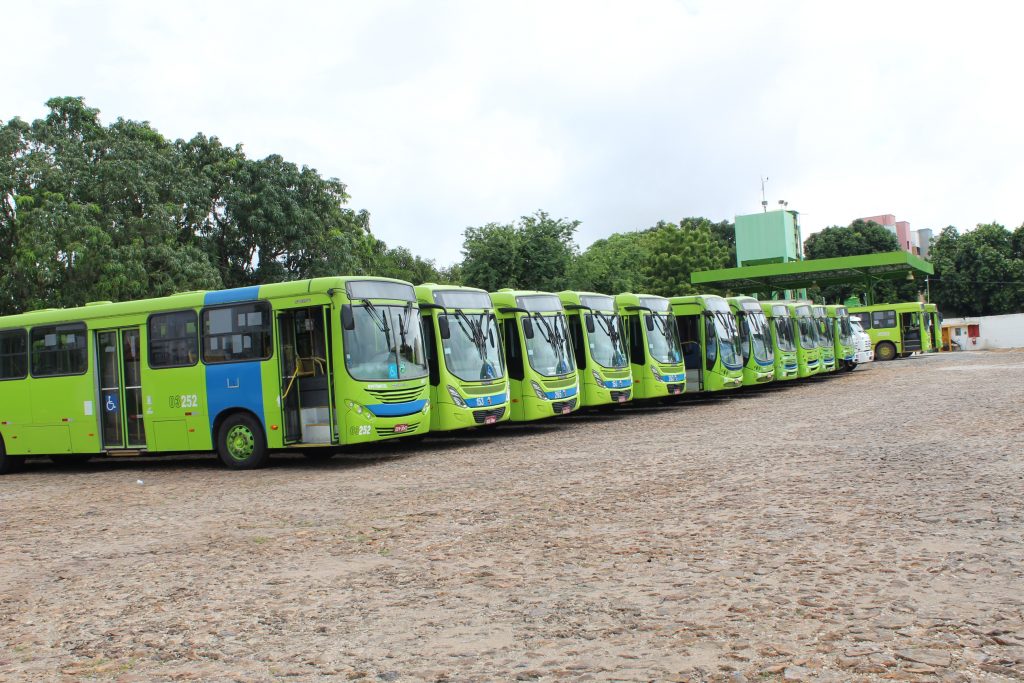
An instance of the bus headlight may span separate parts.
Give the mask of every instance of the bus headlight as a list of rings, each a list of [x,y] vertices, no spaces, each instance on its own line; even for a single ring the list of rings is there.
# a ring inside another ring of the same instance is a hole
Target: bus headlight
[[[595,380],[600,387],[605,387],[605,383],[603,379],[599,373],[595,370],[593,370],[592,373]]]
[[[651,365],[650,368],[654,377],[656,381],[663,381],[662,375],[659,371],[655,366]]]
[[[424,401],[424,405],[421,411],[424,414],[428,413],[428,412],[430,408],[430,403],[429,399]]]
[[[531,384],[534,391],[537,397],[542,400],[548,400],[547,396],[540,385],[535,381],[531,379]]]
[[[462,408],[466,408],[467,406],[464,400],[456,389],[450,385],[447,385],[447,390],[452,400],[455,405]]]

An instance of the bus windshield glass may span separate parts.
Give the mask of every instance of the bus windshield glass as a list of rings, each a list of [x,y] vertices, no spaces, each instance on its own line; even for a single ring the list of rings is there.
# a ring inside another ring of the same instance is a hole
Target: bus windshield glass
[[[495,317],[490,312],[464,313],[458,309],[453,312],[437,316],[446,319],[450,333],[448,339],[442,339],[442,349],[445,365],[452,374],[464,381],[476,381],[498,379],[505,376],[499,346],[500,342]]]
[[[566,323],[563,313],[545,314],[534,312],[528,318],[524,318],[523,322],[530,321],[533,329],[532,337],[524,335],[528,359],[531,367],[543,376],[549,377],[566,374],[575,370],[574,357],[570,349]]]
[[[587,337],[590,354],[594,361],[603,367],[612,369],[625,368],[627,364],[624,344],[621,318],[615,314],[608,314],[595,311],[585,315],[588,332]],[[589,331],[592,327],[593,332]]]
[[[843,315],[837,318],[839,324],[840,336],[840,343],[844,346],[850,346],[854,344],[853,334],[854,334],[849,316]]]
[[[791,352],[796,350],[792,321],[787,312],[781,312],[775,311],[773,319],[775,329],[778,348],[782,351]]]
[[[824,346],[832,347],[834,343],[834,336],[831,324],[829,318],[826,316],[816,318],[817,328],[820,343]]]
[[[754,358],[761,363],[770,363],[773,359],[773,349],[766,316],[760,311],[747,311],[746,316]]]
[[[417,308],[410,302],[404,306],[375,304],[364,298],[362,305],[352,305],[353,329],[344,331],[344,351],[346,367],[353,379],[365,381],[380,381],[410,379],[427,376],[428,371],[424,345]]]
[[[648,321],[647,330],[648,351],[652,359],[656,362],[666,364],[678,364],[682,358],[681,348],[678,336],[677,326],[672,323],[669,314],[647,313],[646,317]]]
[[[802,348],[806,350],[810,350],[815,349],[818,345],[818,338],[815,330],[815,326],[808,307],[797,307],[797,314],[796,318],[799,331],[800,341]]]

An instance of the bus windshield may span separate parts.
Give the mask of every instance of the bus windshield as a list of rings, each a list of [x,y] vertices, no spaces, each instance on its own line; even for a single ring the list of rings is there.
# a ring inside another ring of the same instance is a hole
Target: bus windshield
[[[775,327],[778,348],[782,351],[795,351],[796,349],[793,327],[791,320],[788,316],[775,316],[773,320]]]
[[[754,358],[763,363],[770,363],[773,359],[773,351],[767,319],[763,312],[757,311],[748,311],[745,317],[749,329],[750,337]]]
[[[728,369],[738,369],[742,367],[742,354],[740,348],[739,332],[735,317],[732,313],[713,309],[711,313],[713,318],[723,363]]]
[[[837,318],[839,324],[840,336],[840,343],[844,346],[850,346],[854,344],[853,334],[854,334],[850,319],[848,316],[843,315]]]
[[[446,318],[450,332],[448,339],[442,338],[442,349],[445,366],[454,375],[463,381],[476,381],[498,379],[505,376],[500,352],[498,331],[494,315],[486,312],[466,314],[456,308],[454,313],[439,314],[438,318]]]
[[[352,305],[353,329],[344,331],[344,351],[346,367],[353,379],[365,381],[382,381],[418,378],[426,376],[428,371],[421,326],[416,307],[410,302],[404,306],[394,305],[375,305],[365,298],[362,305]]]
[[[676,364],[681,362],[682,356],[676,325],[672,323],[667,313],[647,313],[647,332],[648,350],[651,357],[655,362],[666,364]]]
[[[799,330],[800,342],[803,349],[808,350],[815,349],[818,345],[818,340],[813,319],[808,315],[802,315],[798,314],[797,318],[797,322]]]
[[[819,340],[822,346],[832,347],[834,343],[834,336],[830,320],[825,316],[816,318],[818,325],[817,324]]]
[[[566,323],[563,313],[544,314],[535,312],[522,322],[533,321],[533,337],[524,335],[527,353],[530,365],[535,371],[547,377],[560,375],[575,371],[574,356],[570,350]]]
[[[621,318],[615,314],[607,314],[597,311],[586,314],[585,321],[587,325],[588,332],[587,336],[590,354],[594,361],[603,367],[616,369],[627,367],[627,362],[623,339]],[[588,331],[593,327],[593,332]]]

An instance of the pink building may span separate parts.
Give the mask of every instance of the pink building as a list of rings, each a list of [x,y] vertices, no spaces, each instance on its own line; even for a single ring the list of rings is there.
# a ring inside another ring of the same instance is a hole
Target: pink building
[[[882,214],[863,218],[859,220],[876,222],[892,232],[897,237],[901,249],[910,253],[916,253],[911,241],[911,234],[909,221],[896,221],[894,214]]]

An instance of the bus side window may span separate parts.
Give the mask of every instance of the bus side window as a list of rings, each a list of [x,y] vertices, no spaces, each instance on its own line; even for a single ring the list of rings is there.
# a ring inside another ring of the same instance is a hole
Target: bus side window
[[[273,351],[271,329],[271,307],[267,301],[257,301],[207,308],[202,311],[202,334],[203,344],[202,353],[203,361],[207,363],[240,362],[270,359]]]
[[[23,379],[27,376],[28,361],[27,350],[27,334],[25,330],[19,329],[0,331],[0,380]]]
[[[437,349],[437,344],[435,336],[436,332],[433,318],[429,313],[422,316],[423,337],[425,344],[429,370],[430,384],[437,387],[440,383],[440,378],[439,363]]]
[[[646,365],[646,354],[644,346],[642,328],[640,320],[641,314],[637,313],[629,317],[629,342],[631,363],[637,365]]]
[[[871,316],[872,320],[872,327],[877,328],[892,328],[896,327],[896,315],[895,310],[885,310],[881,311],[874,311]]]
[[[575,355],[577,367],[580,369],[586,369],[586,353],[584,347],[584,343],[581,319],[581,315],[573,315],[569,317],[569,323],[572,345]]]
[[[86,326],[82,322],[31,328],[31,369],[33,377],[41,377],[85,374],[88,367],[87,338]]]
[[[504,336],[506,361],[508,368],[509,378],[516,380],[523,380],[525,376],[522,353],[520,345],[517,323],[514,317],[504,320]]]
[[[192,366],[198,362],[198,319],[195,311],[179,311],[152,315],[148,321],[148,358],[150,369]]]

